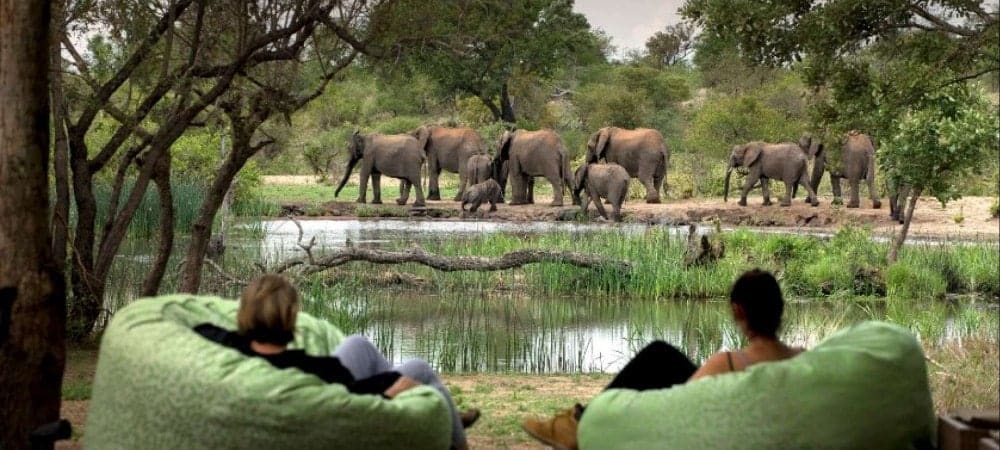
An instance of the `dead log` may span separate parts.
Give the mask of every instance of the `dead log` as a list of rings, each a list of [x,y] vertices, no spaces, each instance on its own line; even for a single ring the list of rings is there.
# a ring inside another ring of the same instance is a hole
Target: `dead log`
[[[378,264],[391,264],[416,263],[446,272],[463,271],[494,271],[511,269],[534,263],[560,263],[588,269],[603,271],[607,270],[627,273],[632,265],[626,261],[611,259],[595,255],[568,251],[536,249],[518,249],[497,257],[459,256],[447,256],[431,253],[419,247],[413,247],[407,250],[397,251],[389,251],[358,247],[347,247],[337,251],[317,256],[308,255],[304,258],[298,258],[287,261],[271,270],[280,273],[301,265],[305,274],[316,273],[354,261],[363,261]]]

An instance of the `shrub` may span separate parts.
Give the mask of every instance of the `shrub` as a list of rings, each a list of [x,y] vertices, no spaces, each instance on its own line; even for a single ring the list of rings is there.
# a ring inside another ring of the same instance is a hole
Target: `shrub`
[[[646,123],[649,111],[652,107],[644,91],[631,91],[624,86],[608,84],[591,84],[580,88],[574,98],[574,103],[578,109],[586,130],[593,130],[606,126],[617,126],[625,128],[636,128],[642,126]]]
[[[395,116],[380,122],[372,124],[371,128],[372,128],[377,132],[387,134],[399,134],[411,131],[425,124],[425,119],[413,116]]]
[[[947,282],[943,276],[929,268],[916,266],[906,262],[898,262],[889,267],[886,278],[887,290],[887,295],[892,298],[899,299],[931,299],[942,298],[946,292]]]
[[[455,108],[459,121],[474,127],[480,127],[494,122],[494,117],[490,109],[486,107],[480,99],[475,97],[463,97],[455,100]]]
[[[803,124],[796,120],[788,120],[784,113],[767,105],[753,94],[733,97],[715,96],[709,97],[703,106],[693,114],[690,125],[684,132],[684,148],[689,152],[696,152],[717,157],[726,157],[733,145],[757,140],[772,142],[788,141],[798,137],[803,129]]]

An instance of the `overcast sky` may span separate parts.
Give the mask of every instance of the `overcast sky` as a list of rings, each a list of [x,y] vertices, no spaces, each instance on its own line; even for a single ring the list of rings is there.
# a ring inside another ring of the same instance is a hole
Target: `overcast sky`
[[[613,38],[613,43],[618,49],[619,56],[625,49],[636,48],[643,48],[646,40],[653,34],[667,26],[681,21],[676,9],[683,5],[684,0],[575,0],[575,10],[585,15],[591,26],[602,29]]]

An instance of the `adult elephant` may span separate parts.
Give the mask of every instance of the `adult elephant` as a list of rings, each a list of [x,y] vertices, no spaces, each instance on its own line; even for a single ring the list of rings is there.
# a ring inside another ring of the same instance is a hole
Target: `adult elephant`
[[[838,155],[832,155],[837,150],[825,148],[824,144],[808,136],[803,136],[800,145],[804,148],[808,148],[815,157],[811,182],[811,186],[815,192],[818,188],[825,171],[829,173],[834,199],[834,204],[841,204],[842,198],[841,179],[847,179],[851,189],[850,198],[846,206],[848,208],[858,208],[860,204],[860,181],[864,179],[867,185],[873,208],[877,209],[881,207],[881,202],[875,184],[875,149],[872,139],[866,134],[851,130],[847,135]]]
[[[528,131],[524,129],[514,131],[505,131],[500,138],[498,151],[493,162],[494,178],[501,184],[501,190],[505,189],[507,180],[511,182],[511,205],[528,204],[532,199],[528,192],[534,177],[544,177],[551,183],[553,191],[552,206],[563,206],[563,188],[572,190],[573,182],[569,169],[568,158],[564,143],[558,134],[550,130]]]
[[[487,153],[485,143],[477,131],[468,127],[450,128],[430,125],[420,127],[410,133],[421,143],[427,159],[428,171],[428,200],[440,200],[439,177],[442,170],[459,174],[459,188],[454,200],[459,202],[465,189],[470,184],[466,168],[468,160],[472,155]]]
[[[373,204],[381,204],[380,179],[383,175],[401,180],[400,197],[395,202],[400,205],[406,204],[411,186],[416,189],[416,198],[413,206],[425,206],[425,201],[421,184],[420,173],[424,158],[424,154],[417,139],[408,134],[386,135],[376,133],[363,135],[356,131],[352,136],[350,147],[350,159],[344,175],[335,192],[335,197],[337,197],[349,178],[356,164],[360,161],[359,178],[359,192],[358,203],[365,203],[368,180],[371,176],[373,195]]]
[[[669,163],[670,153],[661,133],[657,130],[644,128],[631,130],[614,127],[604,127],[593,133],[587,142],[587,163],[595,163],[603,159],[610,163],[614,163],[623,167],[631,178],[638,178],[645,187],[647,203],[660,203],[659,191],[662,186],[665,195],[667,191],[666,173]]]
[[[807,180],[807,153],[799,145],[792,143],[771,144],[760,142],[753,142],[734,146],[730,154],[724,185],[724,201],[728,200],[730,180],[733,170],[740,166],[746,168],[748,173],[741,192],[740,206],[746,206],[746,196],[759,180],[763,191],[764,206],[770,206],[770,197],[769,180],[774,179],[783,180],[787,192],[780,206],[790,206],[794,187],[801,184],[808,192],[807,201],[814,206],[819,205],[815,193]]]

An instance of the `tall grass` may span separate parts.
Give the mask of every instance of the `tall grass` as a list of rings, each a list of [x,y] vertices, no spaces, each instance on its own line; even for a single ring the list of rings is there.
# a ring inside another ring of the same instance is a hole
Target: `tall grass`
[[[980,294],[989,297],[1000,295],[998,268],[1000,257],[997,244],[953,245],[918,244],[906,247],[896,265],[889,267],[885,258],[887,244],[874,242],[864,229],[846,227],[831,238],[738,231],[724,233],[727,256],[708,266],[685,267],[682,263],[687,244],[686,237],[669,228],[648,228],[640,233],[617,228],[590,232],[560,232],[528,235],[491,233],[469,238],[429,240],[424,244],[430,251],[445,255],[497,256],[521,248],[559,249],[595,254],[632,263],[630,272],[586,270],[563,264],[532,264],[519,269],[496,272],[441,272],[418,265],[406,264],[392,268],[428,280],[430,290],[442,292],[458,289],[514,289],[546,295],[579,295],[626,296],[645,299],[714,298],[726,296],[731,282],[743,271],[757,267],[772,271],[779,277],[787,296],[816,298],[896,297],[908,299],[935,299],[947,294]],[[373,267],[365,263],[353,263],[339,269],[348,273],[370,272]],[[410,243],[396,243],[402,248]]]

